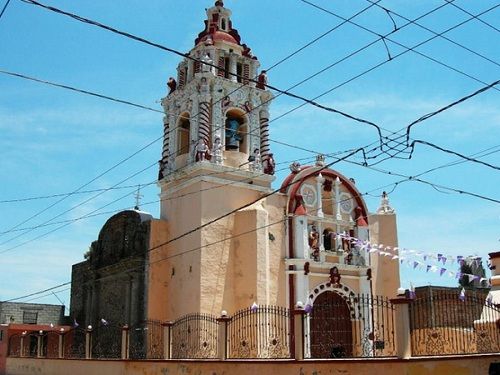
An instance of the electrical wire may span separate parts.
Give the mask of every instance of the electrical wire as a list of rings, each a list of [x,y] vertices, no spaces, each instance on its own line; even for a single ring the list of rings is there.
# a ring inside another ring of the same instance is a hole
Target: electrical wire
[[[1,19],[5,12],[11,0],[7,0],[2,9],[0,13],[0,19]]]

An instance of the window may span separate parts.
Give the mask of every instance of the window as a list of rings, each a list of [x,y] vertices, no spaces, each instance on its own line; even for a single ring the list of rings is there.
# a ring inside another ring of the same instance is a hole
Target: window
[[[185,154],[189,152],[190,138],[190,125],[189,114],[184,113],[186,114],[182,114],[180,120],[179,120],[177,144],[177,156]]]
[[[241,63],[237,63],[237,82],[241,83],[242,81],[243,69],[243,65]]]
[[[222,18],[221,21],[221,29],[224,31],[226,31],[226,22],[225,18]]]
[[[224,69],[225,69],[224,73],[224,77],[229,79],[230,77],[230,61],[229,57],[225,57],[224,60]]]
[[[23,314],[23,324],[37,324],[37,320],[38,312],[26,311],[24,311]]]

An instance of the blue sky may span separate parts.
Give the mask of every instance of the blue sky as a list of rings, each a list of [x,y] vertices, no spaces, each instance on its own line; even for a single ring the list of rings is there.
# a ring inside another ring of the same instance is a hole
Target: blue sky
[[[0,74],[0,163],[1,200],[42,196],[74,191],[162,135],[162,114],[147,111]],[[485,86],[449,68],[457,69],[487,84],[500,78],[500,40],[498,31],[475,19],[445,34],[450,39],[484,56],[480,57],[440,37],[415,49],[448,67],[410,51],[348,83],[340,84],[389,58],[381,40],[291,91],[310,99],[335,86],[342,85],[317,101],[376,123],[390,131],[397,131],[412,121]],[[116,97],[160,109],[159,101],[166,93],[166,81],[175,71],[179,57],[16,0],[12,0],[0,22],[0,69],[20,73]],[[110,213],[134,206],[133,185],[151,184],[143,189],[143,208],[157,217],[159,212],[156,162],[161,154],[160,140],[85,187],[84,191],[119,186],[125,188],[101,193],[75,194],[57,203],[57,198],[0,204],[0,232],[29,228],[49,222],[75,219],[92,212],[105,214],[81,220],[56,230],[62,224],[0,234],[0,300],[13,298],[71,280],[71,265],[81,260]],[[401,183],[389,196],[398,214],[399,246],[425,253],[487,256],[488,252],[500,250],[500,204],[462,194],[454,194],[416,182]],[[265,68],[269,67],[308,42],[338,25],[342,21],[299,0],[263,2],[236,0],[224,2],[233,12],[233,24]],[[183,52],[192,48],[196,35],[203,29],[204,9],[212,5],[211,1],[98,1],[53,1],[49,4],[135,34]],[[498,90],[492,89],[413,128],[411,138],[425,140],[467,155],[492,152],[479,160],[500,165],[500,113]],[[305,106],[271,123],[271,138],[327,154],[363,146],[378,139],[373,128],[311,106]],[[285,89],[379,38],[352,24],[347,23],[268,72],[270,84]],[[424,180],[499,200],[499,171],[467,161],[421,176]],[[443,0],[399,1],[382,0],[379,4],[389,10],[398,28],[407,23],[394,13],[413,19],[439,6],[443,7],[417,22],[438,33],[470,18],[466,13]],[[459,158],[419,144],[411,160],[390,159],[376,167],[410,176],[457,160]],[[365,198],[371,211],[378,207],[382,187],[401,179],[344,161],[334,166],[343,174],[355,178],[360,192],[373,192]],[[405,50],[400,44],[411,47],[435,35],[417,25],[409,25],[385,38],[392,58]],[[391,19],[384,10],[373,6],[352,20],[382,36],[395,29]],[[455,286],[455,279],[401,266],[402,286],[435,284]],[[347,19],[369,5],[367,0],[332,1],[313,0],[317,4]],[[278,163],[315,156],[311,153],[271,143]],[[497,5],[493,0],[471,1],[457,0],[453,3],[475,15]],[[302,103],[282,95],[272,103],[271,118],[276,118]],[[500,6],[482,15],[480,19],[500,29]],[[37,299],[38,303],[59,303],[53,294]],[[62,291],[58,296],[69,306],[69,291]],[[287,171],[279,172],[274,186],[279,186]]]

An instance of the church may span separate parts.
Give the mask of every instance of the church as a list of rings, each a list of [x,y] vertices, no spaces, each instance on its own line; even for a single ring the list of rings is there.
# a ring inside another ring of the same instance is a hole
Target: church
[[[172,321],[188,314],[199,313],[219,316],[223,312],[230,315],[252,306],[276,306],[291,309],[298,305],[313,309],[316,316],[342,315],[350,322],[354,307],[351,302],[355,296],[366,294],[394,298],[400,285],[399,262],[371,252],[368,243],[397,247],[396,215],[384,193],[380,207],[370,210],[356,186],[355,180],[329,168],[324,155],[317,155],[314,165],[291,164],[289,175],[282,181],[275,181],[275,157],[272,152],[269,129],[273,95],[268,86],[266,73],[250,47],[244,44],[231,19],[232,12],[219,0],[208,10],[203,30],[194,41],[194,45],[168,80],[168,91],[163,99],[163,147],[159,165],[158,183],[161,208],[159,219],[138,209],[119,212],[108,220],[91,246],[85,261],[74,265],[72,271],[71,316],[81,324],[96,326],[101,319],[117,324],[133,325],[146,320]],[[309,330],[321,330],[322,321],[311,319]]]

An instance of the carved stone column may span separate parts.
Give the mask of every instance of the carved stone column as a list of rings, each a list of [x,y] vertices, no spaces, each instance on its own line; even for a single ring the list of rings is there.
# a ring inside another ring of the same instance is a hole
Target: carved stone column
[[[263,163],[269,159],[270,148],[269,137],[269,112],[266,105],[260,112],[260,139],[261,143],[260,148],[261,158]]]

